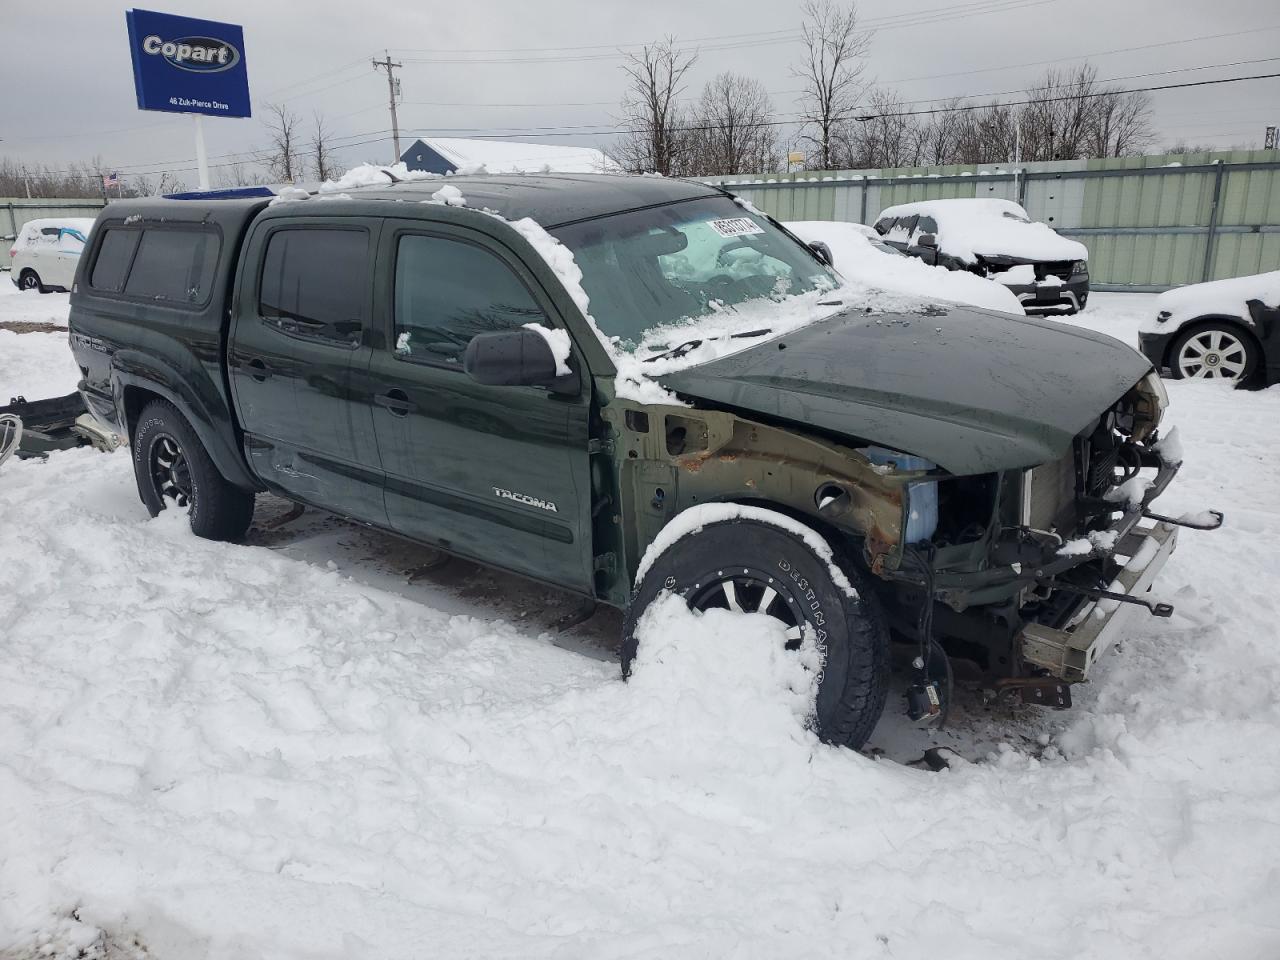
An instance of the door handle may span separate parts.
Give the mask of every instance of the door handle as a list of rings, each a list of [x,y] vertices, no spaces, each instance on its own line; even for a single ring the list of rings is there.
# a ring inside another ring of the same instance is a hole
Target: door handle
[[[404,417],[409,413],[417,409],[417,405],[410,400],[405,392],[399,389],[390,389],[385,393],[373,395],[374,403],[388,410],[393,416]]]
[[[255,381],[260,383],[264,382],[273,375],[268,365],[261,358],[255,357],[248,361],[246,365],[249,370],[249,376]]]

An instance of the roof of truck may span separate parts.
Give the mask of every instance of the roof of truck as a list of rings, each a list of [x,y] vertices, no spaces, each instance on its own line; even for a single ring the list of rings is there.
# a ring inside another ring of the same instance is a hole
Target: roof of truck
[[[468,210],[493,212],[510,222],[529,217],[546,229],[622,212],[686,200],[722,195],[720,189],[692,181],[661,177],[612,174],[553,174],[459,175],[354,186],[328,185],[328,189],[294,188],[304,202],[361,201],[411,203],[430,201],[446,184],[459,191]],[[112,201],[100,217],[106,220],[126,219],[215,222],[237,234],[270,203],[283,215],[300,212],[290,203],[280,204],[265,197],[225,199],[196,193],[191,199],[153,198]],[[398,216],[413,215],[402,206],[393,212]]]
[[[721,194],[717,188],[691,181],[661,177],[614,174],[552,174],[460,175],[349,189],[342,191],[354,199],[383,199],[397,201],[426,201],[446,183],[460,191],[468,208],[487,209],[511,221],[529,217],[547,229],[579,221],[645,207]]]

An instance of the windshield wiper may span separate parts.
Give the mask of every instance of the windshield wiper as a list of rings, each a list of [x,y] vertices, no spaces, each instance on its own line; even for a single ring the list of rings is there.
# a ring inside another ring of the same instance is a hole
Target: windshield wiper
[[[705,343],[704,337],[687,341],[660,353],[644,358],[643,362],[651,362],[665,358],[676,358],[681,357]],[[772,328],[761,328],[759,329],[731,334],[726,338],[731,339],[753,338],[766,335],[772,332]]]

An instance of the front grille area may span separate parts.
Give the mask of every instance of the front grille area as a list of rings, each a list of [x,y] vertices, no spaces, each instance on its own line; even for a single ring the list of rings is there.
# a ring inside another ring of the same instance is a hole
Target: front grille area
[[[1073,446],[1072,452],[1059,460],[1033,468],[1027,479],[1031,487],[1024,498],[1027,525],[1034,529],[1056,532],[1067,538],[1076,528],[1077,519],[1075,452]]]
[[[1066,281],[1072,277],[1073,261],[1042,262],[1035,264],[1036,280],[1043,280],[1048,276],[1054,276]]]

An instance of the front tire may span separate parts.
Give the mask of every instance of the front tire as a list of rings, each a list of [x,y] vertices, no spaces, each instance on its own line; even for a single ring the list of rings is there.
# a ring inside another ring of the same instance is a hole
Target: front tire
[[[1173,379],[1221,379],[1245,383],[1257,372],[1260,356],[1259,347],[1251,335],[1229,324],[1209,322],[1195,325],[1178,336],[1170,351],[1169,368]]]
[[[678,594],[696,611],[717,607],[764,614],[782,620],[788,629],[788,647],[799,642],[804,625],[813,628],[825,658],[815,706],[816,731],[824,741],[857,749],[867,740],[884,710],[888,681],[888,626],[877,599],[858,572],[845,563],[839,569],[857,591],[851,598],[836,580],[832,561],[821,556],[795,530],[794,521],[757,507],[759,515],[777,517],[783,525],[742,516],[709,523],[667,547],[653,562],[637,585],[625,619],[621,659],[623,675],[628,676],[638,649],[637,625],[645,610],[666,590]]]
[[[41,293],[49,292],[43,284],[38,275],[34,270],[27,268],[22,271],[19,277],[18,286],[20,290],[29,291],[37,291]]]
[[[135,475],[140,498],[153,518],[170,505],[188,510],[191,529],[197,536],[215,540],[238,540],[245,534],[252,519],[255,495],[231,484],[220,474],[190,424],[172,404],[158,399],[147,405],[138,417],[131,442]]]

